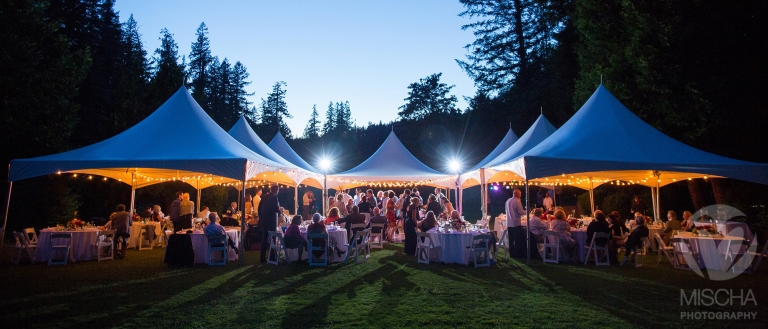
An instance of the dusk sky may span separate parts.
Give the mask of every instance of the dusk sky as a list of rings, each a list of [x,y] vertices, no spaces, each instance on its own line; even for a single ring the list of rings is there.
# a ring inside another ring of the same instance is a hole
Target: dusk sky
[[[247,89],[255,93],[250,100],[257,103],[267,95],[275,81],[285,81],[287,85],[287,105],[294,118],[286,121],[295,135],[301,135],[310,115],[312,106],[316,104],[322,121],[329,102],[350,101],[353,119],[362,127],[369,122],[388,122],[396,119],[399,106],[403,105],[408,91],[407,86],[431,74],[442,72],[442,82],[455,86],[452,92],[459,100],[458,106],[463,110],[467,105],[462,96],[473,96],[476,90],[472,81],[456,64],[455,59],[465,59],[466,50],[462,47],[475,39],[470,31],[462,31],[461,26],[470,20],[456,16],[464,9],[458,1],[435,0],[423,1],[267,1],[226,0],[214,1],[191,0],[179,1],[119,0],[115,6],[123,23],[132,13],[138,22],[145,48],[150,56],[159,45],[159,31],[165,27],[172,33],[179,46],[179,54],[188,56],[195,32],[201,21],[207,24],[212,54],[221,60],[226,57],[232,62],[240,61],[249,69],[251,85]]]

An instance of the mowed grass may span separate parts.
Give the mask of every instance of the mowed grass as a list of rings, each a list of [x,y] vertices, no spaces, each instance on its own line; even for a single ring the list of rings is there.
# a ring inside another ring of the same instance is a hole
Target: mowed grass
[[[389,244],[382,250],[374,250],[370,259],[363,264],[333,264],[326,268],[310,267],[306,264],[259,265],[257,252],[246,252],[243,265],[231,263],[224,267],[195,266],[191,268],[174,268],[163,264],[163,250],[139,251],[130,250],[124,260],[79,262],[57,267],[40,264],[9,265],[11,246],[3,248],[0,310],[4,327],[45,327],[99,328],[106,327],[148,328],[201,328],[224,327],[264,328],[355,327],[388,328],[394,327],[487,328],[530,327],[534,328],[731,327],[768,327],[768,311],[761,305],[768,305],[767,265],[756,273],[723,282],[710,281],[691,272],[676,270],[665,260],[658,264],[655,255],[646,257],[644,268],[610,266],[597,268],[593,265],[546,265],[534,260],[529,267],[521,260],[503,260],[487,269],[453,264],[417,264],[415,257],[404,255],[400,244]],[[719,306],[681,306],[680,290],[707,289],[751,289],[758,304]],[[693,311],[758,312],[757,321],[709,320],[680,320],[680,313]]]

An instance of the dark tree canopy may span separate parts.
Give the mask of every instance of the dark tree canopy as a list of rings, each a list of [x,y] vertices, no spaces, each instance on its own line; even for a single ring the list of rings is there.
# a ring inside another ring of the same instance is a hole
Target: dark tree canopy
[[[450,86],[439,81],[442,73],[437,73],[429,76],[409,85],[408,97],[404,99],[407,103],[401,106],[398,114],[401,119],[421,119],[428,115],[438,113],[452,113],[458,111],[455,107],[457,100],[456,96],[452,95],[448,95],[450,91],[455,85]]]

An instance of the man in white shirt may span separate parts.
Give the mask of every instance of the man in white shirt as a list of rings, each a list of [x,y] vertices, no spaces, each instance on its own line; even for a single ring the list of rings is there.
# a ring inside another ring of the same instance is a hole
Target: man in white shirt
[[[342,200],[346,206],[351,198],[352,200],[352,198],[348,193],[348,189],[345,189],[342,194]]]
[[[549,193],[547,192],[543,200],[543,205],[546,210],[549,211],[553,210],[553,199],[551,198]]]
[[[357,206],[359,203],[361,199],[361,191],[358,187],[357,189],[356,187],[355,192],[356,193],[353,199],[353,204]]]
[[[525,230],[521,225],[521,217],[525,215],[525,211],[522,205],[521,198],[521,191],[516,188],[513,192],[513,197],[507,200],[505,206],[507,221],[509,245],[512,256],[519,258],[525,257],[525,252],[526,234]]]

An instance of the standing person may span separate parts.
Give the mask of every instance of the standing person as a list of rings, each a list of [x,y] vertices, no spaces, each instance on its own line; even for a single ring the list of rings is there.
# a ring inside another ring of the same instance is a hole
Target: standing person
[[[349,213],[347,210],[346,205],[343,200],[343,196],[341,193],[336,195],[336,201],[331,205],[329,206],[338,208],[340,212],[343,216],[347,216]]]
[[[399,208],[400,210],[400,217],[404,220],[407,216],[407,210],[410,204],[411,194],[411,190],[407,188],[404,192],[403,196],[400,198],[401,204]]]
[[[310,207],[309,213],[312,214],[317,213],[316,203],[316,199],[314,194],[315,193],[310,190],[309,192],[310,198],[309,208]]]
[[[371,205],[368,200],[368,197],[366,196],[362,196],[359,204],[358,207],[360,213],[370,213],[371,211]]]
[[[417,188],[414,187],[412,190],[412,197],[417,197],[419,200],[419,204],[422,205],[424,204],[424,201],[422,197],[421,197],[419,192]]]
[[[440,188],[435,188],[435,194],[436,200],[440,205],[442,209],[443,213],[446,209],[446,203],[447,199]],[[440,213],[436,213],[437,216]]]
[[[386,209],[388,200],[390,199],[388,190],[387,192],[381,191],[382,196],[380,199],[380,204],[379,209],[384,213]]]
[[[181,200],[180,205],[180,220],[182,224],[182,229],[187,229],[192,227],[192,219],[194,211],[194,202],[190,201],[190,197],[189,193],[184,193]]]
[[[376,207],[378,203],[378,201],[376,197],[374,195],[372,189],[368,189],[366,192],[366,198],[367,202],[371,204],[372,207]]]
[[[110,229],[115,230],[114,247],[113,247],[116,253],[115,258],[124,259],[127,246],[127,242],[130,237],[130,229],[133,223],[130,215],[131,214],[125,211],[125,205],[119,204],[116,209],[118,211],[110,216],[110,223],[111,221]],[[118,251],[118,238],[120,238],[120,248]]]
[[[644,216],[646,213],[646,208],[644,204],[638,195],[634,195],[632,204],[631,208],[631,212],[634,213],[639,213]]]
[[[437,197],[434,195],[430,195],[428,198],[427,211],[432,211],[435,215],[440,215],[443,211],[441,206],[437,200]]]
[[[386,237],[390,242],[394,242],[394,233],[397,227],[396,209],[397,209],[395,198],[395,194],[393,191],[389,191],[389,198],[387,203],[385,217],[386,215],[387,223]]]
[[[303,219],[304,218],[309,218],[310,212],[310,205],[312,200],[311,196],[311,192],[308,188],[303,195],[302,200]]]
[[[176,199],[172,203],[170,207],[169,214],[170,219],[174,226],[174,233],[183,230],[184,228],[182,225],[180,218],[180,206],[182,199],[183,192],[178,191],[180,192],[176,192]]]
[[[258,209],[261,201],[262,189],[257,187],[255,195],[253,199],[253,209],[252,209],[254,217],[257,218],[258,216]]]
[[[248,217],[245,215],[251,215],[251,214],[253,211],[253,204],[252,200],[253,200],[252,196],[250,194],[246,194],[245,201],[245,208],[243,211],[243,218]]]
[[[525,215],[525,211],[522,205],[521,198],[521,192],[518,188],[513,191],[513,197],[507,200],[505,207],[507,218],[508,235],[511,252],[513,256],[518,258],[525,257],[525,230],[521,225],[521,217]]]
[[[415,255],[416,251],[417,243],[417,238],[416,229],[418,225],[419,217],[419,200],[417,197],[413,197],[409,206],[405,214],[405,221],[404,225],[405,237],[404,253],[407,255]]]
[[[260,219],[259,224],[261,228],[262,235],[260,255],[260,263],[265,263],[267,260],[265,256],[270,244],[268,232],[277,230],[277,216],[280,211],[280,207],[278,197],[279,187],[276,185],[270,187],[270,192],[265,195],[262,199],[258,210]]]
[[[355,195],[353,199],[354,205],[359,205],[359,203],[361,200],[362,193],[360,189],[358,188],[356,188],[355,191]]]
[[[544,203],[544,193],[542,189],[539,189],[537,193],[536,206],[542,206]]]
[[[349,190],[347,189],[346,189],[341,193],[343,201],[346,205],[350,199],[351,201],[352,199],[352,198],[349,194]]]
[[[553,206],[554,206],[553,200],[550,196],[548,192],[546,192],[543,201],[543,206],[546,211],[550,211],[553,210]]]

